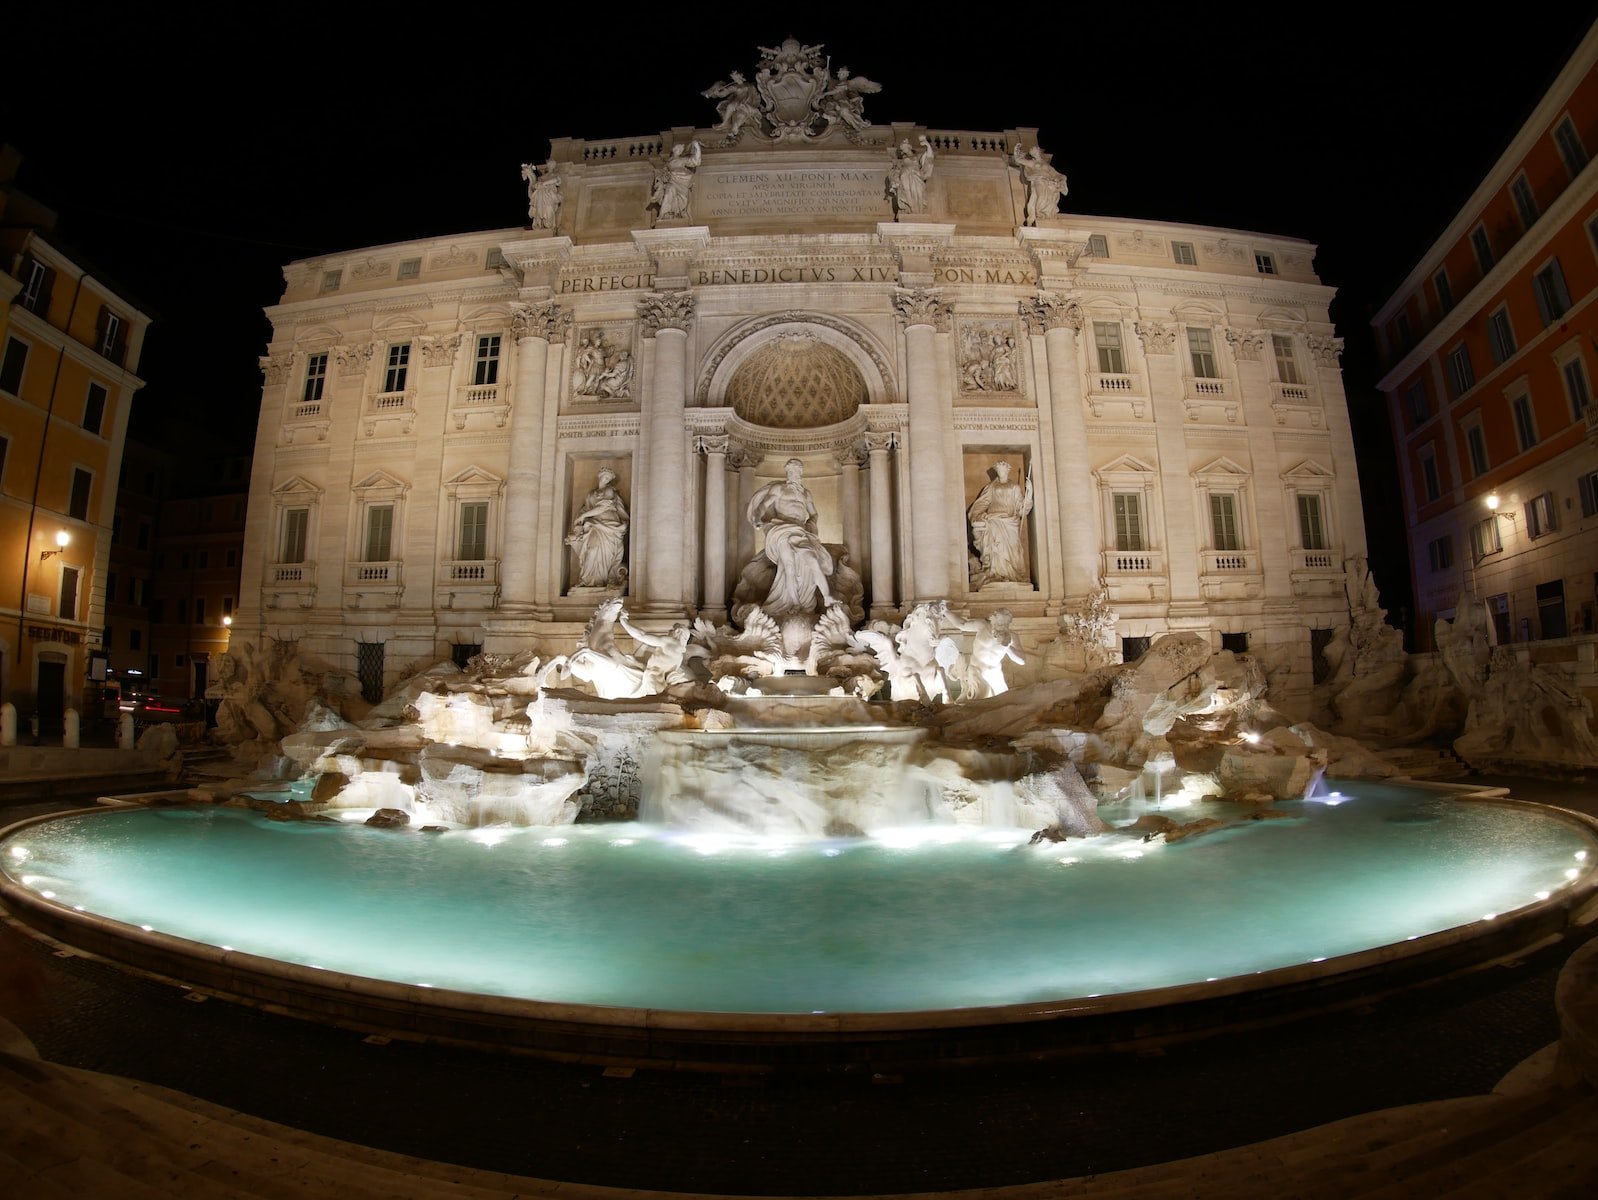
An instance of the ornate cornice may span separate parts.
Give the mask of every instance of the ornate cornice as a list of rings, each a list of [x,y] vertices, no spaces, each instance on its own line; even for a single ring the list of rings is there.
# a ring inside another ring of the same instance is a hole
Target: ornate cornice
[[[514,338],[518,341],[530,338],[542,339],[557,344],[564,341],[572,321],[571,312],[553,300],[534,303],[517,303],[511,305],[511,326]]]
[[[949,330],[953,306],[943,298],[940,289],[896,289],[893,300],[896,315],[904,329],[919,325],[930,325],[942,333]]]
[[[672,329],[686,333],[691,327],[695,313],[695,297],[689,291],[653,292],[640,298],[636,309],[646,338],[656,336],[661,330]]]

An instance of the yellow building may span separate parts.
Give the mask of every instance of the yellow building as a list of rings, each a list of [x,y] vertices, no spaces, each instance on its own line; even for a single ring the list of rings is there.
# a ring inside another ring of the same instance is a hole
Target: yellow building
[[[11,187],[17,157],[7,149],[0,157],[0,389],[0,697],[16,706],[20,725],[37,712],[44,732],[59,729],[65,708],[82,708],[97,691],[90,676],[97,662],[103,663],[104,590],[123,444],[133,398],[143,382],[134,375],[149,317],[47,238],[54,215]]]

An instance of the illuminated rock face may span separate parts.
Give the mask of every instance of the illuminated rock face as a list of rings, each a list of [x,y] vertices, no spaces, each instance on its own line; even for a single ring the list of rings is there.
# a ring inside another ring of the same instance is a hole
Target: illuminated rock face
[[[1336,341],[1309,244],[1293,238],[1056,211],[1064,181],[1030,128],[990,133],[871,123],[884,104],[870,78],[833,67],[829,51],[795,43],[705,89],[703,128],[608,142],[561,139],[523,182],[507,158],[506,203],[532,187],[530,227],[452,234],[289,263],[267,353],[237,631],[297,643],[300,656],[345,673],[344,698],[379,699],[421,664],[487,651],[565,655],[602,597],[619,596],[640,628],[663,637],[677,621],[745,630],[749,565],[766,560],[768,530],[747,521],[749,502],[797,460],[815,510],[813,534],[853,593],[833,592],[857,631],[864,617],[900,625],[915,605],[943,601],[965,622],[1009,610],[1019,657],[1011,683],[1100,665],[1133,641],[1179,632],[1248,644],[1283,711],[1308,716],[1317,649],[1351,626],[1344,564],[1363,562],[1364,536]],[[788,658],[811,656],[810,630],[772,612]],[[229,717],[244,734],[273,715],[242,693]]]

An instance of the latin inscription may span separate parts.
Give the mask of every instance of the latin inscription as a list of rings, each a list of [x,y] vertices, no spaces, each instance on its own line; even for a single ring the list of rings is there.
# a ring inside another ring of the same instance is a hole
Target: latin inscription
[[[893,270],[884,266],[807,266],[792,265],[775,267],[753,267],[722,269],[702,269],[694,273],[693,283],[697,285],[784,283],[829,283],[886,282],[894,278]]]
[[[935,273],[937,282],[944,284],[995,284],[1036,285],[1035,272],[1021,267],[985,268],[969,267],[938,268]]]
[[[858,215],[880,219],[886,212],[882,171],[862,170],[793,170],[705,172],[698,177],[694,213],[703,218],[777,217],[843,215]]]
[[[627,290],[649,289],[654,286],[654,276],[650,273],[625,273],[609,275],[561,278],[556,294],[572,294]]]

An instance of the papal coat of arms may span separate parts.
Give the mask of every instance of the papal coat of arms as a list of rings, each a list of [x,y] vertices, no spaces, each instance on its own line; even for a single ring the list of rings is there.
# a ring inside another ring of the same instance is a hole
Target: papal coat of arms
[[[728,145],[738,140],[746,128],[776,140],[809,140],[823,136],[837,126],[851,137],[868,125],[863,116],[863,95],[879,92],[882,86],[862,76],[852,75],[845,66],[833,71],[821,45],[805,45],[790,36],[775,48],[758,47],[762,56],[753,83],[736,71],[701,94],[718,101],[718,132],[725,133]]]

